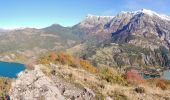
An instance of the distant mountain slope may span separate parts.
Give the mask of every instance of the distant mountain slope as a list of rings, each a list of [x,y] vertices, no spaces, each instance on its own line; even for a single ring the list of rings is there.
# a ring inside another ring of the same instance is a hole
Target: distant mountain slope
[[[168,47],[169,43],[170,25],[170,17],[164,15],[160,15],[153,11],[142,9],[142,10],[131,12],[122,12],[115,16],[116,17],[112,16],[88,16],[81,22],[73,27],[73,29],[78,29],[84,32],[79,32],[78,30],[77,34],[80,36],[83,36],[86,40],[92,38],[94,41],[94,37],[96,37],[96,39],[102,39],[107,40],[112,37],[112,41],[118,43],[125,43],[129,42],[132,43],[136,43],[136,45],[143,46],[145,46],[141,44],[137,44],[135,40],[131,41],[129,40],[136,38],[137,38],[138,42],[139,40],[145,42],[148,49],[149,45],[152,49],[157,48],[161,45]],[[152,48],[151,46],[152,44]]]
[[[106,28],[106,24],[107,24],[115,17],[113,16],[101,16],[87,15],[85,19],[76,25],[72,27],[73,33],[78,35],[79,37],[84,39],[88,39],[93,36],[98,36],[105,37],[107,34],[106,33],[110,33],[106,31],[106,32],[103,30]]]
[[[126,24],[121,28],[120,28],[116,31],[112,33],[112,40],[115,42],[121,43],[126,42],[126,43],[128,42],[136,45],[139,46],[145,47],[153,49],[155,48],[159,48],[159,46],[163,45],[167,47],[169,46],[169,42],[170,28],[170,19],[166,19],[169,17],[165,17],[156,13],[152,11],[146,10],[145,9],[137,12],[125,13],[125,14],[129,15],[129,14],[133,15],[128,23]]]
[[[7,33],[0,36],[0,53],[7,52],[9,52],[19,50],[24,50],[36,48],[49,49],[54,50],[67,48],[75,44],[79,39],[73,34],[71,32],[69,28],[67,28],[57,25],[52,25],[52,26],[42,29],[27,28],[18,30],[11,31],[9,32],[5,32]]]
[[[135,67],[139,66],[144,67],[144,66],[157,67],[159,66],[170,67],[170,57],[169,46],[170,24],[170,18],[164,15],[160,15],[155,12],[149,10],[143,9],[138,11],[132,12],[122,12],[117,15],[110,20],[110,22],[106,23],[100,31],[103,34],[107,34],[107,37],[103,38],[101,35],[97,35],[99,34],[99,30],[96,31],[92,30],[93,34],[91,36],[93,36],[90,42],[86,42],[86,48],[83,53],[80,54],[83,58],[91,60],[94,64],[99,64],[118,67],[123,67],[124,66],[129,67],[133,66]],[[96,33],[97,39],[94,39],[93,33]]]

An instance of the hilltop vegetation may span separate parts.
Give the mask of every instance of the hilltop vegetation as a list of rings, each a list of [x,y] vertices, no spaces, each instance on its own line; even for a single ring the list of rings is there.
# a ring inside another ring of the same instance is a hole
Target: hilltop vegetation
[[[94,97],[98,100],[103,100],[107,97],[116,99],[117,100],[129,100],[133,99],[137,100],[137,98],[149,99],[152,100],[153,98],[169,98],[168,94],[167,94],[170,88],[170,85],[168,81],[157,79],[152,79],[146,80],[144,79],[135,72],[134,71],[122,72],[119,71],[114,68],[112,68],[105,66],[94,66],[89,62],[85,60],[79,59],[68,54],[62,53],[58,53],[52,52],[54,53],[49,53],[40,57],[38,61],[39,61],[39,64],[45,64],[45,66],[47,66],[42,68],[43,72],[50,77],[54,76],[58,76],[71,84],[73,84],[80,88],[84,87],[88,87],[89,88],[96,93],[96,97]],[[154,89],[158,89],[156,90],[160,92],[155,92],[154,93]],[[122,91],[128,91],[127,93],[123,92],[119,92]],[[155,97],[154,96],[159,94],[160,97],[157,96]],[[142,96],[143,94],[147,95],[143,97]],[[56,68],[53,66],[59,66]],[[128,93],[131,92],[131,94]],[[133,97],[130,96],[133,95]],[[161,94],[164,93],[166,94]]]
[[[146,80],[141,77],[136,70],[132,70],[122,71],[112,67],[104,65],[96,66],[95,66],[90,62],[86,60],[67,53],[59,52],[49,52],[42,55],[37,59],[37,64],[39,65],[27,65],[27,70],[21,73],[17,80],[18,82],[13,81],[12,90],[10,90],[10,95],[11,95],[13,99],[15,96],[19,98],[28,98],[23,94],[26,94],[35,89],[38,91],[42,92],[43,98],[46,98],[46,96],[43,92],[38,89],[40,88],[35,88],[33,90],[29,88],[25,88],[23,83],[20,81],[27,81],[28,83],[26,84],[31,84],[29,81],[33,78],[33,82],[34,82],[42,81],[41,78],[37,78],[40,76],[35,76],[36,75],[42,75],[36,73],[42,73],[38,71],[41,71],[45,76],[42,77],[50,78],[49,79],[50,81],[55,83],[57,87],[54,88],[58,88],[61,92],[61,95],[67,99],[70,98],[82,98],[86,98],[85,100],[88,100],[86,97],[82,97],[82,94],[78,97],[76,93],[69,94],[68,95],[66,91],[88,91],[84,93],[88,93],[91,100],[104,100],[107,98],[118,100],[134,100],[145,99],[149,100],[170,98],[168,92],[169,94],[170,86],[170,82],[165,80],[157,79],[148,79]],[[11,85],[11,81],[10,80],[6,78],[2,78],[1,82],[1,86],[6,88],[1,89],[1,97],[4,97],[7,93],[7,96]],[[24,74],[26,76],[30,74],[35,73],[35,75],[32,75],[35,77],[36,81],[34,81],[34,78],[32,77],[28,78],[29,80],[23,80],[27,78],[23,78]],[[60,87],[59,83],[63,83],[65,85],[61,86]],[[45,81],[42,84],[47,84]],[[34,87],[33,84],[29,87]],[[13,93],[14,90],[17,94]],[[23,88],[21,84],[21,82],[23,84]],[[36,68],[40,68],[40,70],[38,69]],[[42,86],[44,89],[43,85]],[[20,92],[23,91],[25,92]]]

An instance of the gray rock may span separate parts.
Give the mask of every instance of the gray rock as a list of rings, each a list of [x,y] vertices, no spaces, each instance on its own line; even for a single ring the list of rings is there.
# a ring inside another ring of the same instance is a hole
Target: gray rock
[[[22,72],[18,75],[18,79],[14,82],[12,83],[12,87],[10,91],[10,94],[11,100],[16,100],[20,99],[29,100],[37,100],[42,97],[46,100],[65,100],[65,97],[61,95],[60,91],[55,85],[53,81],[48,77],[40,70],[40,66],[35,66],[35,69],[31,71],[26,71]]]

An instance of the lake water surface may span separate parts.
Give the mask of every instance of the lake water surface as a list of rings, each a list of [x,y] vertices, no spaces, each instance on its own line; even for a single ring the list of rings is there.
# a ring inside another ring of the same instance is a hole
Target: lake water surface
[[[166,70],[165,72],[164,70],[163,77],[161,78],[168,80],[170,80],[170,70]]]
[[[15,78],[16,78],[18,73],[24,70],[25,70],[25,65],[23,64],[17,63],[3,62],[0,61],[0,76],[2,77]]]

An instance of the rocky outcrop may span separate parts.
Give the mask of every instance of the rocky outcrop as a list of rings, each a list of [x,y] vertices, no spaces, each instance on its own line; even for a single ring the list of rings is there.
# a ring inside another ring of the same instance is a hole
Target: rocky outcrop
[[[44,75],[38,66],[36,66],[34,70],[30,71],[26,70],[27,71],[22,72],[18,75],[18,79],[16,81],[12,83],[12,87],[10,91],[10,96],[12,100],[18,100],[22,99],[27,100],[44,100],[42,99],[49,100],[65,100],[65,97],[61,95],[60,91],[59,90],[52,81],[51,79]]]
[[[18,79],[12,83],[11,89],[9,94],[11,99],[12,100],[83,100],[94,100],[95,94],[89,89],[85,87],[86,88],[80,88],[80,89],[69,83],[68,83],[61,79],[57,77],[53,76],[51,77],[47,76],[42,72],[41,67],[44,67],[41,65],[36,65],[34,70],[26,70],[18,74]],[[55,65],[52,67],[56,67]]]

